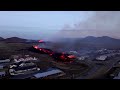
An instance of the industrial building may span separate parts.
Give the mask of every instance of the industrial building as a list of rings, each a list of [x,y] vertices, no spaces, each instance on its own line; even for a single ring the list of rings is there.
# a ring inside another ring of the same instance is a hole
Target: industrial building
[[[30,62],[26,61],[28,62],[24,62],[20,61],[22,62],[15,63],[11,65],[10,64],[10,68],[9,71],[10,75],[14,75],[25,74],[30,73],[32,71],[39,71],[41,69],[37,67],[34,63]]]
[[[5,71],[1,71],[3,72],[0,72],[0,77],[6,76],[5,75]]]
[[[3,69],[4,66],[2,65],[0,65],[0,69]]]
[[[120,79],[120,73],[119,71],[118,75],[113,78],[114,79]]]
[[[87,56],[84,56],[78,57],[78,60],[84,60],[89,58],[89,56],[85,55]]]
[[[15,63],[16,62],[27,61],[36,61],[39,60],[35,57],[31,57],[30,55],[12,55],[11,57]]]
[[[36,74],[35,73],[33,77],[37,79],[45,78],[49,78],[50,76],[56,75],[57,78],[57,76],[61,76],[65,74],[64,72],[58,69],[53,69],[51,70],[47,70],[49,71],[41,72]],[[54,77],[55,77],[55,76],[54,76]]]
[[[6,59],[4,60],[0,60],[0,63],[9,63],[10,61],[10,59]]]
[[[102,55],[98,57],[97,56],[96,60],[101,60],[102,61],[106,60],[108,56],[106,55]]]

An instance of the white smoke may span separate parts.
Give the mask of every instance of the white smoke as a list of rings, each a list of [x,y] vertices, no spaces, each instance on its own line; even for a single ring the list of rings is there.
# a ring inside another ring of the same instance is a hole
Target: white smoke
[[[108,36],[116,38],[120,38],[119,33],[120,35],[120,11],[94,11],[94,14],[89,18],[85,21],[79,23],[75,23],[74,26],[74,28],[68,30],[64,29],[58,32],[56,36],[63,37],[79,37],[94,36]]]

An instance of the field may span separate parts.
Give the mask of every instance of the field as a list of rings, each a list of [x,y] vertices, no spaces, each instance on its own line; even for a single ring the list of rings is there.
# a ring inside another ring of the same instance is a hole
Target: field
[[[11,56],[12,55],[21,54],[23,55],[28,54],[32,56],[32,57],[34,56],[36,57],[41,61],[36,63],[38,67],[42,69],[46,69],[50,67],[56,67],[62,70],[67,74],[61,78],[64,78],[62,79],[67,78],[71,78],[74,73],[74,75],[78,75],[80,74],[84,71],[88,69],[88,67],[86,65],[79,63],[66,64],[61,62],[56,62],[56,59],[54,62],[54,59],[48,55],[44,54],[37,53],[29,51],[29,48],[33,45],[35,44],[33,43],[29,44],[23,43],[2,43],[4,42],[0,43],[0,58],[10,58]]]

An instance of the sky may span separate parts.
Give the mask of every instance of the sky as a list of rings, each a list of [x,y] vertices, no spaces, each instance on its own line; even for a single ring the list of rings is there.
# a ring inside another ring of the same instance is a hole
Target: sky
[[[55,39],[57,36],[78,37],[90,35],[90,36],[94,35],[97,36],[101,35],[106,35],[118,38],[120,38],[119,36],[120,18],[120,11],[0,11],[0,37],[4,37],[4,38],[17,36],[19,37],[31,39],[46,38],[50,38],[48,37],[54,36]],[[115,30],[115,32],[112,31]],[[97,33],[98,32],[100,33]]]
[[[74,38],[79,37],[94,36],[96,37],[107,36],[114,38],[120,39],[120,11],[93,11],[93,13],[90,17],[83,21],[78,23],[75,23],[73,28],[72,28],[68,30],[64,30],[64,29],[59,32],[57,36],[60,35],[60,36],[63,35],[65,37],[73,37],[71,38],[76,37]]]
[[[48,35],[56,32],[60,30],[68,25],[72,25],[71,26],[75,23],[77,23],[83,21],[89,17],[90,14],[91,16],[91,12],[75,11],[0,11],[0,27],[1,27],[0,31],[2,32],[2,36],[5,37],[9,37],[17,35],[21,37],[30,38],[31,35],[37,38],[39,38],[39,34],[45,36],[42,34],[46,34]]]
[[[82,21],[88,17],[90,16],[86,15],[86,13],[82,11],[1,11],[0,14],[0,25],[3,26],[11,26],[26,27],[37,27],[45,29],[62,29],[60,28],[67,24],[69,25],[73,25],[75,23]],[[89,13],[91,12],[86,12]]]

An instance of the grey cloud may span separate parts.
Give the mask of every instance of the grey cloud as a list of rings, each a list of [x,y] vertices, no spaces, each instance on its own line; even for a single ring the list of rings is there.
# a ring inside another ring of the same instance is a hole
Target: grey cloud
[[[78,37],[93,36],[110,36],[116,38],[120,38],[119,33],[120,35],[120,11],[94,11],[94,12],[93,16],[90,17],[85,21],[79,23],[75,23],[74,26],[75,27],[68,30],[64,29],[58,32],[56,36],[63,37]]]

